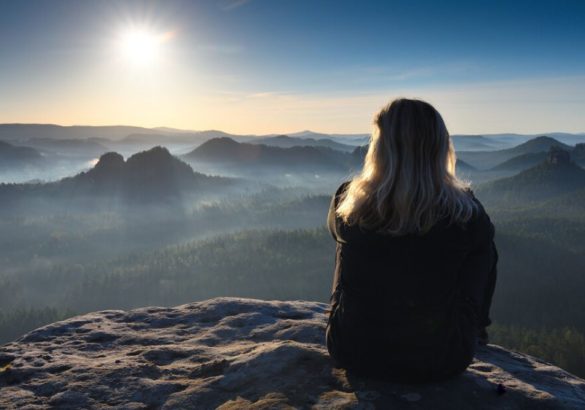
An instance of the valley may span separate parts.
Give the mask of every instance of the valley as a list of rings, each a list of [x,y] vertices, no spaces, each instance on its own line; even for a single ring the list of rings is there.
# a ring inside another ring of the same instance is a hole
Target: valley
[[[218,132],[189,133],[163,130],[133,129],[77,130],[75,134],[52,134],[53,127],[42,133],[37,127],[11,128],[10,140],[5,126],[0,126],[0,135],[6,139],[0,148],[11,160],[0,157],[1,175],[30,175],[30,169],[38,170],[37,178],[26,183],[5,178],[0,185],[0,342],[7,342],[36,327],[69,316],[102,309],[124,309],[149,305],[169,306],[219,296],[328,301],[334,261],[334,242],[324,226],[330,199],[339,184],[359,172],[367,147],[363,135],[339,136],[311,133],[289,136],[236,136]],[[585,305],[581,296],[585,290],[585,244],[585,175],[583,155],[585,136],[564,136],[564,142],[548,136],[519,137],[454,137],[455,144],[465,149],[458,151],[457,174],[471,181],[476,196],[482,201],[496,227],[496,243],[500,252],[499,277],[493,309],[493,339],[513,348],[533,351],[579,375],[585,375],[585,366],[578,355],[585,346]],[[551,349],[552,338],[564,338],[561,352]],[[58,169],[67,170],[65,177],[43,180],[40,175],[58,175]]]

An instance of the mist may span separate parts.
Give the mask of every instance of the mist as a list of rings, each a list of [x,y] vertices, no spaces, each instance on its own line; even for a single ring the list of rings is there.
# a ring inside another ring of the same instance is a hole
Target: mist
[[[324,226],[332,195],[340,184],[359,173],[367,147],[367,138],[354,136],[339,137],[317,134],[291,137],[275,136],[240,136],[214,132],[176,136],[168,134],[94,139],[75,142],[48,133],[45,140],[15,139],[3,143],[0,192],[0,342],[12,341],[35,327],[70,316],[96,310],[158,305],[170,306],[218,296],[237,296],[270,299],[304,299],[328,302],[333,271],[335,243]],[[493,310],[496,335],[519,348],[526,333],[546,328],[571,328],[575,335],[585,335],[585,275],[585,247],[582,240],[585,230],[585,136],[564,135],[564,142],[549,136],[456,137],[459,177],[468,180],[496,226],[496,243],[500,252],[499,279]],[[568,353],[566,366],[578,374],[585,374],[579,360]],[[542,338],[537,346],[547,346]]]

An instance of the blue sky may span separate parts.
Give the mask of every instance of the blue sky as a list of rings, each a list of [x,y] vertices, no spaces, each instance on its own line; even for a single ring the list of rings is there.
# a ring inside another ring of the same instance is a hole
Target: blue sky
[[[427,99],[441,111],[453,133],[585,131],[585,1],[313,1],[247,0],[131,2],[109,1],[0,1],[0,122],[43,122],[67,124],[126,124],[196,129],[219,128],[227,131],[252,133],[285,132],[309,128],[327,132],[368,132],[374,112],[390,99],[401,96]],[[156,34],[170,33],[157,47],[157,55],[144,64],[128,64],[118,47],[120,35],[133,27]]]

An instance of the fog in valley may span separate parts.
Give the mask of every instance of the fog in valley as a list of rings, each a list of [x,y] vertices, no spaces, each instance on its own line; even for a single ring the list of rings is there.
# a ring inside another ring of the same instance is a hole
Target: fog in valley
[[[333,270],[335,243],[324,226],[331,197],[340,183],[359,173],[367,147],[368,135],[327,135],[307,131],[286,135],[233,135],[218,131],[190,132],[164,128],[150,129],[135,127],[68,127],[8,124],[0,126],[0,343],[8,342],[43,324],[89,311],[155,305],[171,306],[217,296],[236,296],[273,299],[329,300]],[[585,134],[550,133],[545,135],[506,134],[452,137],[458,156],[457,174],[469,181],[495,224],[499,279],[493,306],[493,323],[490,333],[494,342],[545,358],[583,377],[585,370],[585,298]]]

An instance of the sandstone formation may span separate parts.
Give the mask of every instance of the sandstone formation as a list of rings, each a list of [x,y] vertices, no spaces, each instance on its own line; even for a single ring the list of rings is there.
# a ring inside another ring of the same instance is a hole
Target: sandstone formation
[[[422,385],[404,385],[359,378],[333,367],[324,344],[327,305],[315,302],[297,301],[265,301],[235,298],[218,298],[171,308],[150,307],[127,311],[109,310],[87,314],[40,328],[0,348],[0,408],[42,409],[47,408],[199,409],[338,408],[365,409],[387,408],[430,409],[585,409],[585,381],[545,362],[492,345],[480,349],[476,360],[462,376],[445,382]]]

